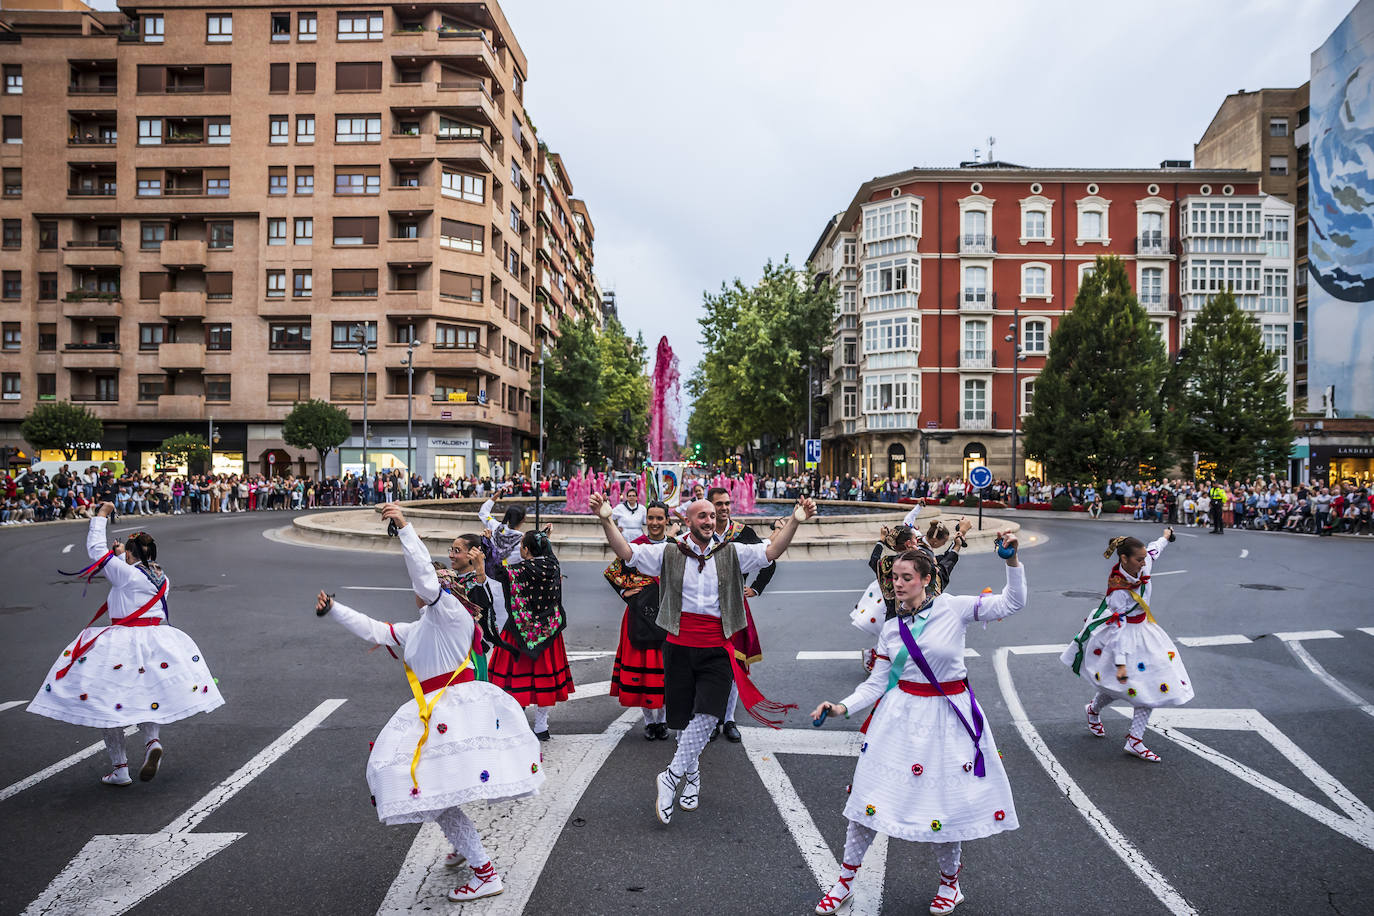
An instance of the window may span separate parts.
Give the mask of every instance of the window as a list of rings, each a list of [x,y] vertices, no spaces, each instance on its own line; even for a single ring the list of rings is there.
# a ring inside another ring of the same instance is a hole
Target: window
[[[138,118],[137,122],[138,128],[138,145],[160,145],[163,141],[163,123],[161,118]]]
[[[1289,233],[1290,219],[1285,216],[1264,216],[1264,251],[1271,256],[1287,258],[1289,254]]]
[[[909,322],[907,318],[885,318],[864,322],[864,354],[904,350],[909,347]]]
[[[208,244],[208,248],[216,250],[224,250],[233,249],[233,221],[212,221],[206,223]]]
[[[483,130],[479,127],[445,117],[441,115],[439,125],[438,138],[447,140],[454,139],[475,139],[480,140],[484,139]]]
[[[375,195],[380,193],[380,168],[375,166],[367,167],[352,167],[335,171],[335,195]]]
[[[269,93],[285,93],[290,91],[290,63],[269,63]]]
[[[18,400],[22,398],[21,379],[20,373],[4,373],[0,380],[0,388],[3,392],[2,396],[4,400]]]
[[[1042,319],[1030,319],[1024,323],[1022,337],[1022,351],[1028,354],[1042,354],[1047,351],[1048,333],[1048,322]]]
[[[315,140],[315,119],[313,115],[298,115],[296,119],[296,142],[299,144],[313,144]]]
[[[1141,305],[1148,309],[1160,308],[1164,305],[1163,284],[1163,276],[1164,272],[1162,268],[1143,268],[1140,273],[1140,285],[1138,299]]]
[[[294,223],[294,244],[299,245],[313,245],[313,218],[295,218]]]
[[[300,196],[308,196],[313,194],[314,184],[313,167],[299,166],[296,169],[296,180],[295,193]]]
[[[444,170],[442,174],[442,194],[446,196],[477,203],[484,203],[484,177]]]
[[[1288,328],[1283,325],[1263,325],[1262,330],[1262,339],[1266,351],[1277,355],[1277,371],[1286,373],[1288,369]]]
[[[273,42],[282,41],[289,41],[291,36],[291,17],[290,13],[273,13],[271,16],[271,39]]]
[[[18,168],[5,168],[3,171],[3,196],[9,198],[21,197],[23,188],[22,175],[22,169]]]
[[[22,347],[22,342],[21,325],[16,322],[5,322],[0,330],[0,348],[7,350],[20,350]]]
[[[512,231],[518,233],[520,230],[520,215],[518,205],[512,203],[510,210],[510,227]]]
[[[986,422],[987,418],[987,381],[982,379],[965,379],[963,383],[963,421]]]
[[[382,87],[382,63],[378,62],[336,62],[336,92],[379,92]]]
[[[988,268],[981,266],[965,267],[964,275],[963,302],[967,305],[984,306],[988,301]]]
[[[379,116],[363,116],[336,116],[336,143],[347,143],[376,142],[380,140],[381,120]]]
[[[286,245],[287,229],[287,222],[285,218],[269,218],[267,221],[267,243],[269,246]]]
[[[365,380],[362,373],[332,373],[330,377],[330,400],[336,402],[359,402],[364,400],[364,390],[366,394],[366,400],[370,403],[375,403],[377,395],[376,373],[368,373]]]
[[[268,402],[295,402],[308,400],[310,390],[308,373],[298,375],[268,374]]]
[[[479,329],[453,325],[437,324],[435,330],[435,335],[433,346],[437,349],[476,349],[479,345]]]
[[[1272,137],[1284,137],[1288,136],[1289,130],[1289,126],[1287,118],[1271,118],[1269,122],[1269,135]]]
[[[337,297],[375,297],[378,293],[378,271],[374,269],[334,269],[332,273],[332,296]]]
[[[204,375],[205,401],[226,402],[231,400],[231,375]]]
[[[1045,211],[1037,210],[1029,210],[1025,212],[1023,235],[1028,239],[1042,240],[1046,238],[1047,215]]]
[[[1274,176],[1286,176],[1288,173],[1288,158],[1285,154],[1284,156],[1269,156],[1269,175]]]
[[[306,298],[312,296],[313,292],[313,277],[312,270],[308,269],[299,269],[293,271],[293,296],[297,298]]]
[[[174,334],[169,335],[167,326],[159,324],[140,324],[139,329],[139,350],[156,350],[165,342],[174,342]]]
[[[1022,281],[1022,297],[1046,297],[1048,288],[1048,268],[1041,266],[1027,266],[1023,268]]]
[[[41,373],[37,375],[37,396],[39,400],[55,400],[56,394],[56,375],[49,373]]]
[[[269,325],[269,350],[279,351],[284,350],[309,350],[311,338],[311,325],[307,323],[281,323]]]
[[[269,180],[268,195],[285,195],[287,192],[288,175],[286,166],[269,167]]]
[[[988,323],[982,320],[965,322],[963,330],[963,339],[962,364],[979,363],[987,361],[989,357],[988,344]]]
[[[230,271],[206,272],[206,294],[208,300],[230,300],[233,296],[233,273]]]
[[[483,302],[483,282],[481,277],[464,274],[451,271],[440,270],[440,296],[448,298],[452,298],[474,302]]]
[[[38,223],[38,250],[55,250],[58,246],[58,225],[56,221],[44,220]]]
[[[378,324],[374,321],[366,322],[331,322],[331,349],[347,349],[356,348],[359,344],[359,339],[353,335],[364,325],[368,349],[376,349],[377,345]]]
[[[0,239],[0,247],[7,249],[17,249],[22,247],[22,221],[17,219],[3,219],[2,241]]]
[[[1275,313],[1287,313],[1289,309],[1288,282],[1289,278],[1289,271],[1285,267],[1276,269],[1264,269],[1259,305],[1260,311]]]
[[[206,349],[210,351],[230,351],[232,347],[232,325],[227,323],[221,324],[205,324],[206,344]]]
[[[22,65],[4,65],[3,69],[4,83],[4,93],[17,95],[22,94],[23,86]]]
[[[407,344],[418,339],[417,330],[414,324],[409,323],[401,324],[392,323],[392,343]]]
[[[419,226],[418,222],[412,219],[407,219],[403,220],[397,220],[394,227],[392,238],[401,239],[414,239],[419,238]]]
[[[317,14],[313,12],[303,12],[297,14],[297,39],[302,42],[309,41],[317,41],[318,23]]]
[[[285,115],[269,115],[269,142],[273,144],[286,144],[289,140],[289,118]]]
[[[296,93],[301,94],[311,94],[315,92],[316,86],[316,65],[312,63],[296,63]]]
[[[232,41],[232,14],[220,13],[209,13],[207,17],[207,24],[206,41],[213,43],[227,43]]]
[[[40,272],[38,275],[38,301],[54,301],[58,298],[57,293],[57,277],[56,273],[48,272]]]
[[[333,244],[337,246],[346,245],[378,245],[379,217],[335,217],[333,221]]]
[[[483,252],[484,233],[483,226],[442,218],[441,222],[440,241],[441,247],[477,253]]]
[[[1140,253],[1162,253],[1164,249],[1163,214],[1158,212],[1142,212],[1139,216]]]
[[[22,275],[20,271],[4,271],[2,275],[2,286],[0,286],[0,297],[7,299],[22,299]]]
[[[964,212],[963,223],[964,235],[962,248],[980,248],[987,245],[988,241],[987,236],[988,214],[980,209]]]
[[[165,35],[165,18],[161,15],[144,15],[139,18],[142,26],[142,40],[146,43],[163,43]]]
[[[1023,417],[1031,414],[1033,409],[1033,396],[1035,384],[1035,378],[1022,381],[1022,394],[1021,413]]]
[[[56,329],[56,325],[52,323],[40,323],[38,326],[38,333],[37,350],[40,352],[52,352],[56,350],[57,336]]]
[[[22,116],[4,116],[0,121],[0,130],[5,144],[22,144]]]
[[[865,243],[874,242],[904,236],[920,236],[920,216],[919,205],[913,201],[907,200],[871,207],[865,210],[863,216],[863,239]]]
[[[1079,239],[1084,240],[1098,240],[1106,237],[1104,227],[1104,215],[1101,211],[1091,210],[1085,210],[1079,213]]]
[[[271,298],[281,298],[285,296],[286,279],[285,270],[273,269],[266,272],[266,297]]]
[[[231,126],[229,117],[207,119],[206,126],[206,142],[210,145],[228,145],[231,141]]]
[[[378,40],[382,38],[383,17],[380,11],[373,12],[342,12],[338,13],[337,32],[337,41]]]

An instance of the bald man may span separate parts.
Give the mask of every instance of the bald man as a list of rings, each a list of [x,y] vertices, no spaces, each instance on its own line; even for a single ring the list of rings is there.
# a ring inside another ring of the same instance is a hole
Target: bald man
[[[688,811],[698,808],[700,791],[699,757],[726,704],[732,684],[737,685],[750,715],[776,728],[782,720],[765,718],[767,713],[784,714],[789,707],[769,701],[753,685],[733,654],[728,637],[745,629],[744,576],[763,570],[787,550],[801,522],[816,515],[816,505],[809,499],[800,500],[795,511],[770,541],[754,544],[725,541],[716,533],[716,508],[706,499],[693,501],[686,509],[687,536],[677,543],[629,544],[613,521],[604,497],[593,493],[589,505],[601,520],[603,533],[616,556],[645,575],[660,577],[660,607],[656,623],[668,633],[663,649],[667,726],[680,731],[677,750],[668,768],[656,777],[656,817],[667,826],[676,808],[681,784],[681,807]]]

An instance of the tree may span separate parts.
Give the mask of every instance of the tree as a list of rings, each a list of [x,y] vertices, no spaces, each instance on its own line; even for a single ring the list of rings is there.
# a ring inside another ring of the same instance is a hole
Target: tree
[[[1185,453],[1196,451],[1200,458],[1216,462],[1216,475],[1222,479],[1281,468],[1286,463],[1295,433],[1286,399],[1286,381],[1278,369],[1277,355],[1264,349],[1260,326],[1237,305],[1233,291],[1228,290],[1212,297],[1198,314],[1170,375],[1169,402],[1181,419],[1179,441]]]
[[[600,349],[596,326],[589,317],[560,321],[558,336],[546,360],[542,397],[545,414],[546,452],[551,458],[574,460],[579,456],[588,437],[597,435],[597,406],[603,395],[601,384]]]
[[[1171,464],[1174,419],[1165,409],[1161,393],[1168,371],[1166,347],[1134,295],[1123,263],[1116,257],[1098,257],[1094,270],[1085,277],[1072,310],[1065,315],[1052,335],[1045,367],[1036,379],[1032,413],[1024,421],[1026,454],[1044,463],[1050,480],[1088,480],[1100,484],[1111,478],[1135,477],[1144,465],[1161,471]]]
[[[199,464],[208,467],[211,456],[211,449],[203,436],[190,433],[182,433],[163,439],[159,450],[173,465],[184,465],[189,468],[193,464]]]
[[[643,452],[648,434],[648,413],[651,395],[649,378],[646,373],[647,349],[642,340],[631,341],[617,317],[607,319],[598,336],[600,359],[599,385],[602,397],[595,403],[595,439],[598,445],[608,446],[612,455],[622,449],[628,450],[630,459]],[[588,458],[600,458],[604,448],[598,448]]]
[[[100,419],[85,408],[65,401],[36,405],[21,423],[21,435],[36,449],[54,449],[62,451],[67,461],[75,461],[80,448],[98,447],[103,435],[103,425]]]
[[[351,433],[351,422],[346,411],[321,400],[313,399],[302,402],[297,402],[283,420],[283,440],[292,447],[315,450],[318,457],[318,479],[323,479],[325,456],[343,443]]]

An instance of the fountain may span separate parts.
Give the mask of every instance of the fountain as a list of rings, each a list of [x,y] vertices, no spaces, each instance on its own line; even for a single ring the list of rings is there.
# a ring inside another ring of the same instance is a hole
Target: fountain
[[[652,461],[674,461],[678,459],[677,419],[680,408],[680,397],[678,361],[665,335],[658,342],[652,378],[652,393],[648,447],[649,456]]]

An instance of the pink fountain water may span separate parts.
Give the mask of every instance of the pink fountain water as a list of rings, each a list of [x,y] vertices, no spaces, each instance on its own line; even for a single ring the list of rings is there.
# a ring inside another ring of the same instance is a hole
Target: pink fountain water
[[[657,345],[655,363],[652,376],[652,393],[648,447],[650,459],[654,461],[674,461],[678,456],[676,423],[680,408],[680,379],[678,361],[665,335]]]

